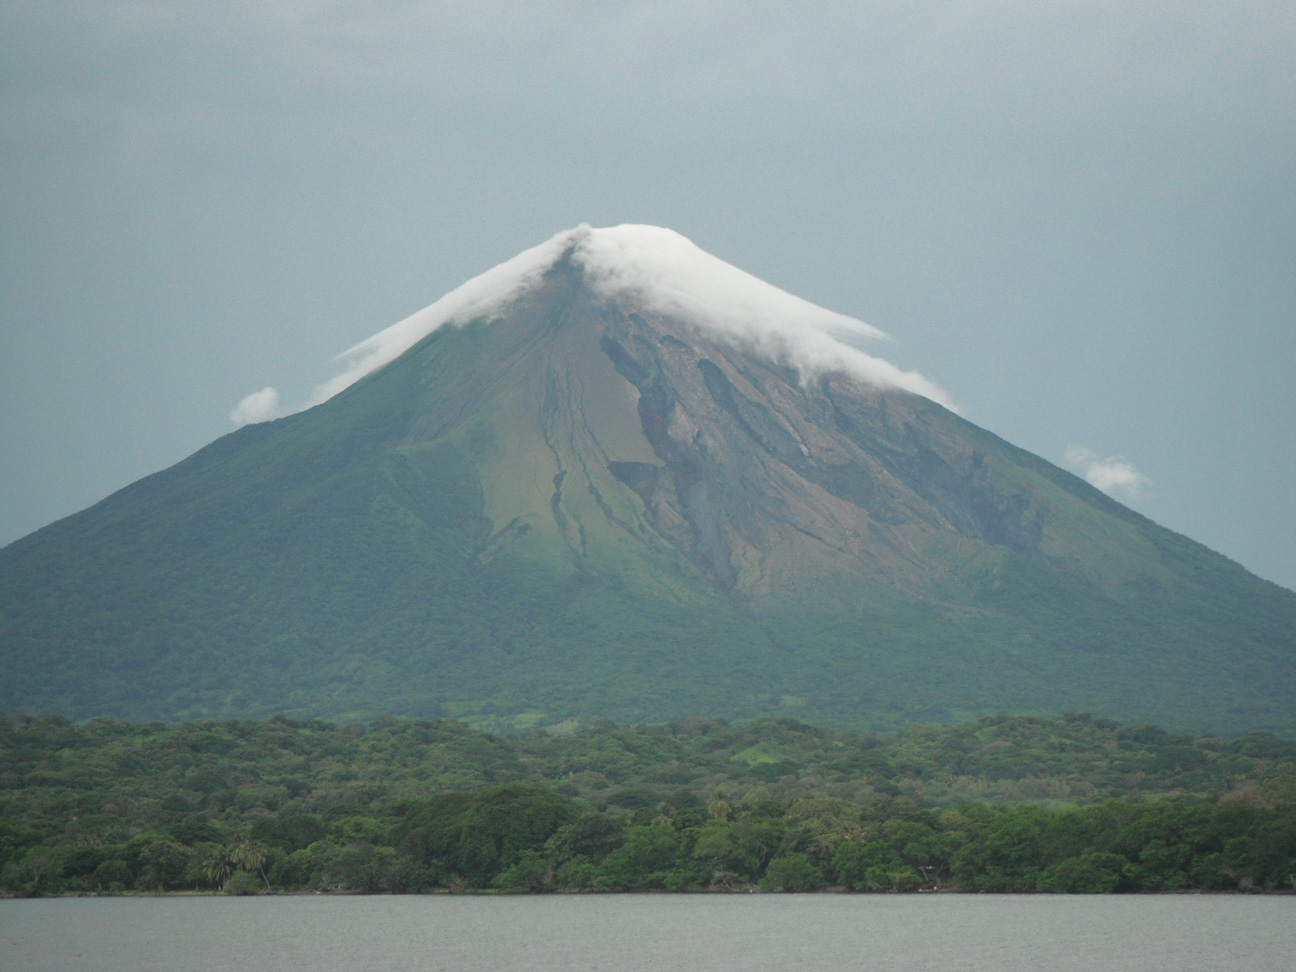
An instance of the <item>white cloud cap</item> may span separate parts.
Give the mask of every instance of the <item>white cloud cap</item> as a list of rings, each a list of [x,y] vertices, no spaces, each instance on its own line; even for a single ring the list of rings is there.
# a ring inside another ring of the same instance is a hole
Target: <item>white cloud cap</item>
[[[661,227],[628,224],[606,229],[592,229],[584,225],[570,232],[576,243],[572,258],[584,268],[591,289],[610,300],[627,300],[647,309],[703,327],[766,359],[791,365],[805,378],[832,372],[844,372],[872,384],[904,388],[950,407],[949,395],[919,373],[905,371],[886,361],[867,354],[837,339],[888,339],[884,332],[852,317],[825,309],[780,289],[704,251],[682,235]]]
[[[266,421],[279,417],[282,413],[278,391],[274,387],[268,386],[258,391],[250,394],[243,398],[229,413],[230,420],[238,426]]]
[[[1151,483],[1150,479],[1122,456],[1113,456],[1101,458],[1091,450],[1080,445],[1072,444],[1067,447],[1064,459],[1067,465],[1076,471],[1093,486],[1107,494],[1131,500],[1140,498]]]
[[[775,287],[706,252],[677,232],[653,226],[627,224],[599,230],[585,225],[561,233],[474,278],[422,310],[350,348],[337,357],[345,363],[341,373],[315,390],[314,403],[323,401],[396,358],[444,324],[460,325],[497,313],[566,254],[584,270],[589,287],[606,300],[631,302],[636,309],[653,311],[704,327],[766,358],[791,365],[806,378],[826,372],[844,372],[867,382],[907,389],[952,408],[948,394],[919,373],[904,370],[842,342],[835,335],[855,339],[886,339],[885,333],[854,318],[828,310]]]
[[[465,324],[476,318],[490,315],[539,278],[560,258],[571,230],[525,251],[464,283],[432,304],[342,352],[336,360],[346,362],[343,372],[317,388],[312,403],[323,402],[368,374],[389,363],[446,323]]]

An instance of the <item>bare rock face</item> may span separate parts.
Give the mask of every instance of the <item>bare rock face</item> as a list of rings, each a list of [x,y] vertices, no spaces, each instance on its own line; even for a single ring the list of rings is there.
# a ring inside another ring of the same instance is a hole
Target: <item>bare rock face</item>
[[[871,329],[782,293],[705,254],[667,230],[572,230],[490,272],[356,349],[367,363],[322,405],[275,422],[240,429],[177,465],[0,551],[0,709],[157,719],[286,714],[364,719],[379,715],[454,716],[504,728],[597,719],[782,716],[881,729],[995,712],[1087,711],[1121,720],[1218,731],[1289,730],[1296,717],[1296,596],[1126,509],[1075,477],[967,422],[941,404],[936,387],[831,338],[834,328],[866,338]]]
[[[519,475],[554,487],[543,506],[535,492],[487,488],[487,507],[495,524],[526,523],[531,530],[559,533],[574,554],[584,556],[589,535],[612,532],[640,544],[667,544],[718,591],[741,598],[788,594],[818,577],[861,573],[898,588],[915,588],[955,550],[971,561],[988,545],[1005,547],[1042,563],[1048,505],[1001,468],[1013,450],[963,422],[939,405],[904,389],[883,388],[839,372],[807,376],[688,321],[601,298],[586,286],[580,269],[562,261],[537,285],[504,310],[505,321],[476,327],[507,331],[507,351],[473,360],[453,388],[430,386],[428,413],[415,435],[439,438],[481,418],[487,393],[506,387],[511,411],[494,411],[489,435],[532,444],[496,453],[500,468],[485,480],[509,484]],[[428,339],[454,341],[460,336],[443,330]]]

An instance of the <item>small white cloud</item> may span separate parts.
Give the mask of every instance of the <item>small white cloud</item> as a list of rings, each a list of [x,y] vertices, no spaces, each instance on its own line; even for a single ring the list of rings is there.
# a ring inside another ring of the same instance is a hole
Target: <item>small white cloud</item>
[[[261,390],[247,395],[229,413],[230,420],[238,426],[267,421],[278,417],[282,414],[278,391],[274,387],[267,386]]]
[[[1064,458],[1067,465],[1076,471],[1092,485],[1107,494],[1133,500],[1142,496],[1145,489],[1151,484],[1151,480],[1123,456],[1113,456],[1101,458],[1091,450],[1073,443],[1067,447]]]

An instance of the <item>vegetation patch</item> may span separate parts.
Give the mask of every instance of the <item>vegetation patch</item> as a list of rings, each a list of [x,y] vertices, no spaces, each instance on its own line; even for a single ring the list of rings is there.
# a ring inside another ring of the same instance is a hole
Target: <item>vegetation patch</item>
[[[765,764],[776,764],[784,761],[791,754],[781,750],[777,747],[764,743],[760,743],[735,754],[731,759],[753,766]]]
[[[306,890],[367,892],[679,890],[1028,891],[1059,892],[1291,890],[1296,869],[1296,742],[1265,735],[1191,738],[1079,716],[1055,719],[988,717],[966,725],[916,727],[897,737],[844,733],[780,719],[737,725],[715,720],[495,736],[453,721],[376,720],[367,726],[284,719],[165,725],[0,716],[0,892],[21,895],[193,890],[237,894]]]

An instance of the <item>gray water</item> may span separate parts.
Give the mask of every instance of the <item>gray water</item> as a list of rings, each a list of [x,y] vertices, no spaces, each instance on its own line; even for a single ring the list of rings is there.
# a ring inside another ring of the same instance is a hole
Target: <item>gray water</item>
[[[401,972],[527,970],[696,972],[702,970],[825,972],[850,969],[1015,972],[1126,972],[1296,968],[1296,897],[1196,896],[1011,896],[955,895],[568,896],[524,897],[439,895],[416,897],[125,898],[0,900],[0,969],[4,972],[148,972],[307,969],[317,972]]]

